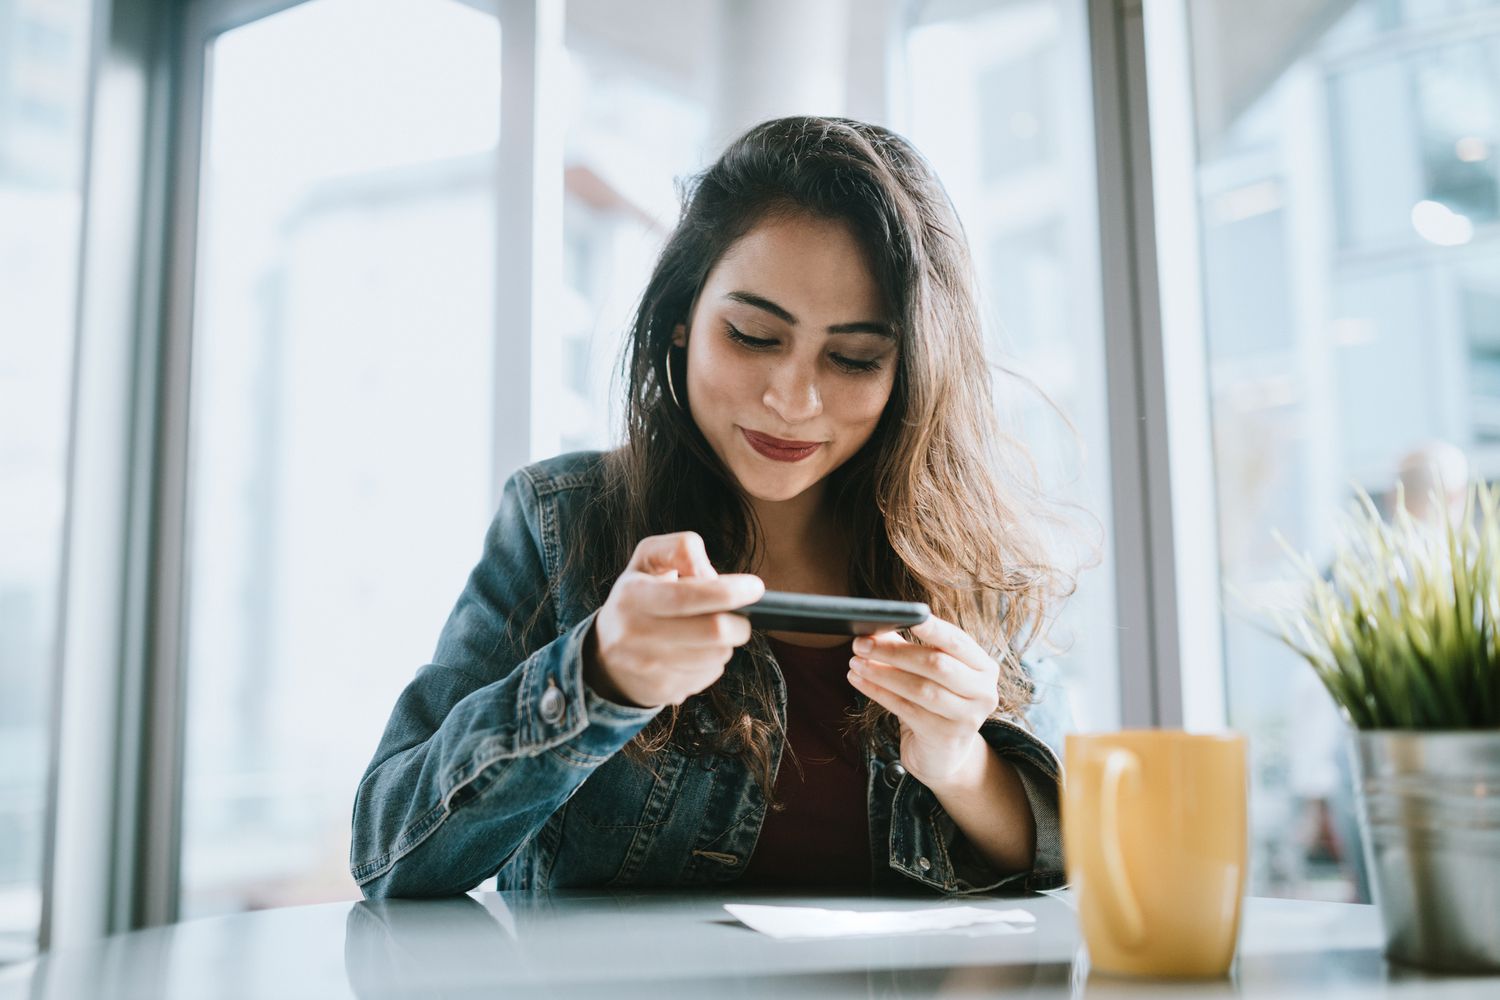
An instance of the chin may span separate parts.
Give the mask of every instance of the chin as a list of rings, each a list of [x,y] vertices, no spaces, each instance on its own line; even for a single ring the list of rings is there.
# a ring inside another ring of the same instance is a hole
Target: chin
[[[758,500],[769,502],[781,502],[791,500],[805,492],[809,484],[798,484],[795,488],[767,489],[746,489],[746,493]]]
[[[816,483],[822,477],[811,476],[800,470],[796,473],[780,476],[760,470],[754,470],[747,476],[743,470],[735,469],[735,476],[744,492],[755,499],[768,502],[779,502],[794,499]]]

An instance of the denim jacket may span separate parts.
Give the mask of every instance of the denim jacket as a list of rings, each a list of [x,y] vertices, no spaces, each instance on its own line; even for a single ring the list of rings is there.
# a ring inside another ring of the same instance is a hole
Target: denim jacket
[[[432,663],[421,668],[399,697],[356,794],[352,820],[351,873],[367,897],[448,895],[465,892],[494,874],[499,888],[710,885],[732,881],[746,868],[768,807],[753,774],[738,757],[668,748],[642,763],[619,752],[658,710],[617,705],[594,693],[583,681],[581,650],[597,609],[585,605],[578,580],[564,578],[560,569],[577,515],[596,481],[600,452],[573,452],[522,468],[507,481],[480,558],[441,633]],[[1052,887],[1063,882],[1057,811],[1061,773],[1054,732],[1038,735],[1048,715],[1035,704],[1026,717],[986,721],[981,731],[988,744],[1016,767],[1036,822],[1036,853],[1031,870],[1002,876],[988,866],[927,788],[903,770],[892,747],[881,755],[866,749],[868,814],[874,889],[920,885],[945,893]],[[543,622],[523,648],[505,622],[541,610]],[[742,647],[726,666],[725,679],[754,666]],[[778,718],[785,719],[785,685],[777,671]],[[762,632],[750,639],[775,662]]]

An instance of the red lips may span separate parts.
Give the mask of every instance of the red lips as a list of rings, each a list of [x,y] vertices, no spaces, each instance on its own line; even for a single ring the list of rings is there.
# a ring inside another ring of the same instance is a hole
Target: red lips
[[[816,453],[823,442],[808,442],[788,441],[740,428],[750,446],[764,457],[781,462],[795,462],[800,461]]]
[[[799,450],[813,447],[821,443],[816,441],[802,441],[781,439],[746,429],[746,434],[765,443],[771,447],[784,450]]]

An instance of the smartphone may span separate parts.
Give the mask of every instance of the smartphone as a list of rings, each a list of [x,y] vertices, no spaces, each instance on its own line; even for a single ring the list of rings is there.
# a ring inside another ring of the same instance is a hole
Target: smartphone
[[[929,618],[930,610],[926,603],[844,597],[780,591],[766,591],[760,601],[734,610],[740,614],[747,616],[753,625],[766,630],[829,634],[866,635],[919,624]]]

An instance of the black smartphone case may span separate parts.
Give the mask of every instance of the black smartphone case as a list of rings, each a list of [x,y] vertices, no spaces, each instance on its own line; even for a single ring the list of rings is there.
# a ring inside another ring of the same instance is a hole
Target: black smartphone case
[[[760,601],[735,610],[749,618],[753,625],[764,630],[828,634],[865,635],[918,624],[930,617],[930,610],[925,603],[854,598],[776,591],[767,591]]]

